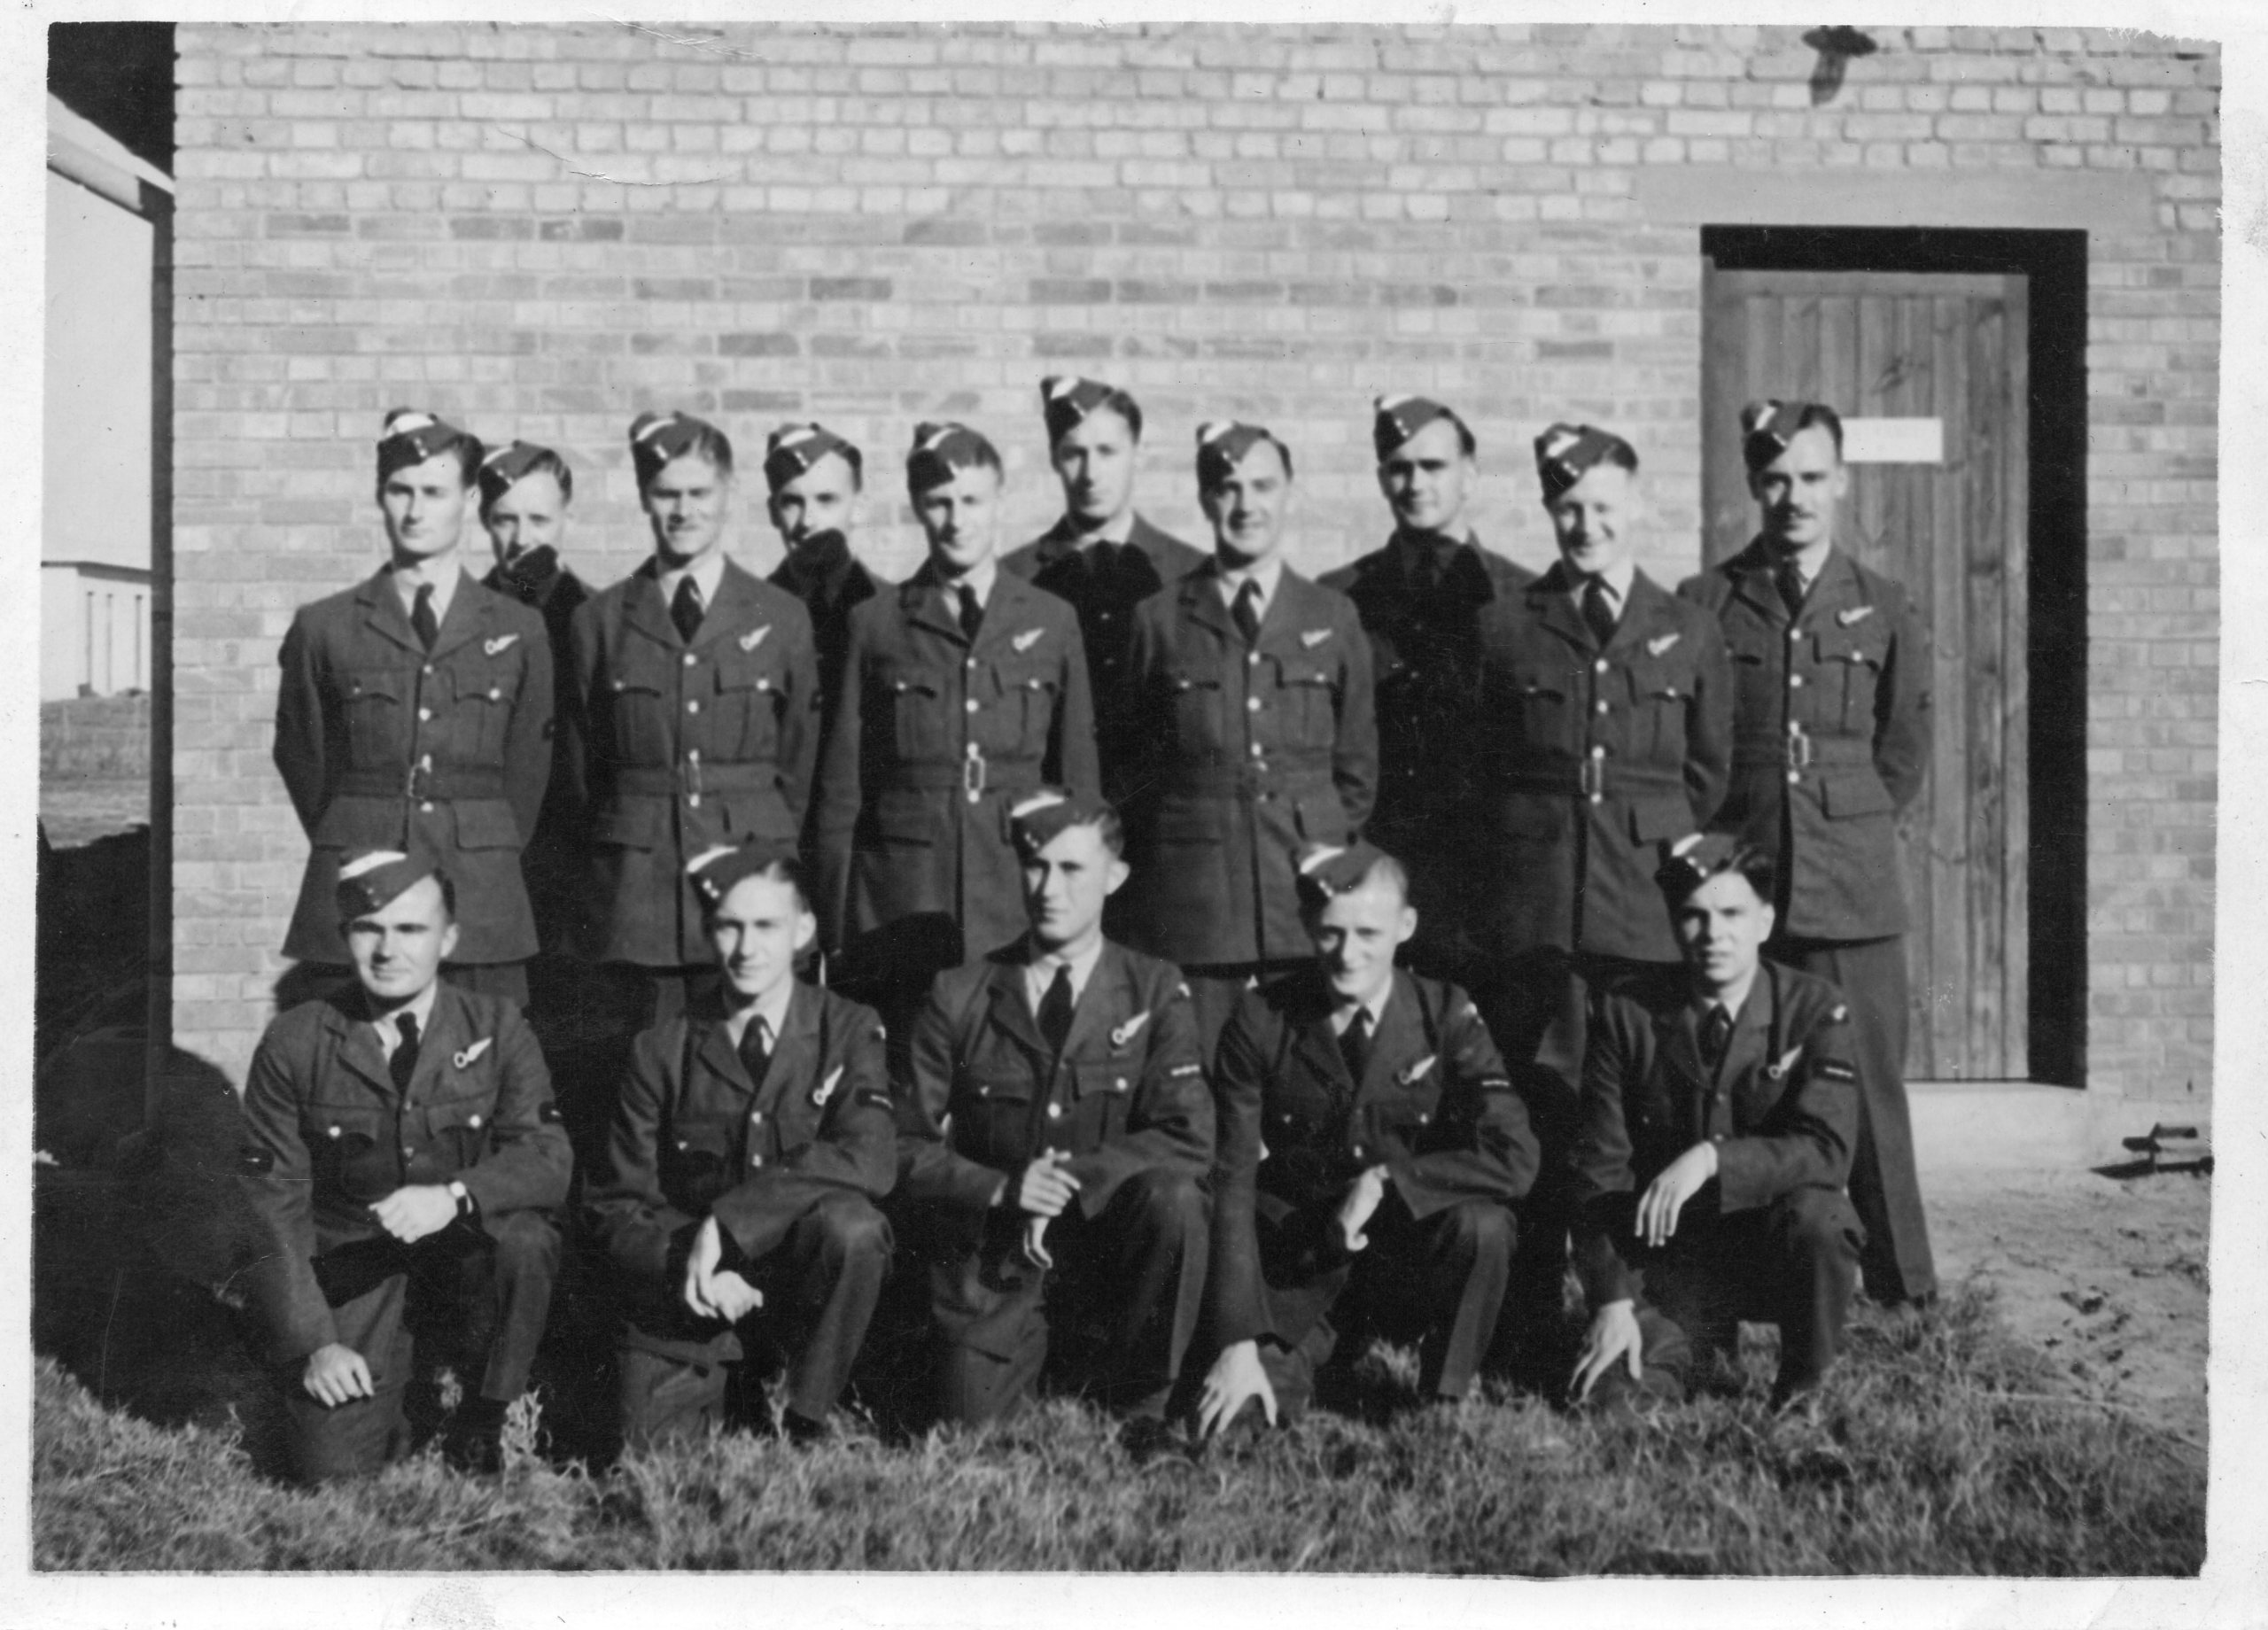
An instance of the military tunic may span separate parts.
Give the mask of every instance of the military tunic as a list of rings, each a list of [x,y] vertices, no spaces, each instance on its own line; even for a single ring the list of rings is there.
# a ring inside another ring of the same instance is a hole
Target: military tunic
[[[1132,878],[1121,892],[1120,920],[1127,943],[1190,969],[1247,966],[1306,958],[1312,949],[1300,918],[1293,851],[1301,842],[1341,844],[1358,835],[1372,811],[1379,767],[1370,649],[1353,604],[1343,595],[1283,570],[1261,621],[1256,645],[1247,647],[1220,594],[1221,567],[1212,561],[1138,607],[1128,671],[1134,757],[1126,815]]]
[[[812,625],[822,704],[822,741],[839,702],[849,644],[850,618],[855,609],[880,594],[880,586],[845,543],[814,555],[808,546],[802,551],[790,551],[766,580],[804,602]]]
[[[1324,980],[1310,967],[1246,994],[1223,1036],[1215,1074],[1219,1132],[1216,1167],[1210,1322],[1223,1346],[1262,1337],[1318,1364],[1330,1350],[1330,1331],[1318,1347],[1308,1339],[1355,1279],[1389,1282],[1359,1287],[1364,1294],[1423,1282],[1421,1365],[1427,1392],[1459,1397],[1469,1385],[1495,1326],[1515,1238],[1511,1207],[1536,1177],[1540,1153],[1521,1101],[1473,1005],[1458,988],[1396,970],[1359,1083],[1352,1079],[1330,1022],[1332,998]],[[1343,1247],[1335,1215],[1350,1185],[1371,1166],[1384,1166],[1390,1176],[1370,1250],[1351,1256]]]
[[[1003,556],[1000,567],[1070,603],[1078,617],[1089,665],[1091,690],[1096,709],[1104,795],[1117,803],[1127,791],[1124,775],[1125,674],[1132,614],[1138,602],[1206,563],[1208,555],[1137,516],[1125,543],[1101,541],[1082,548],[1068,516],[1038,539]]]
[[[628,1324],[622,1340],[625,1413],[633,1438],[658,1435],[678,1412],[657,1408],[666,1377],[742,1358],[736,1327],[694,1318],[679,1294],[687,1254],[701,1221],[714,1215],[725,1246],[724,1263],[768,1292],[755,1318],[784,1322],[788,1330],[790,1405],[808,1419],[823,1419],[842,1391],[871,1319],[889,1262],[889,1233],[875,1207],[896,1176],[895,1121],[882,1025],[872,1010],[800,982],[794,990],[762,1082],[752,1082],[720,1010],[680,1017],[637,1038],[612,1126],[606,1164],[586,1194],[592,1230],[623,1277]]]
[[[246,1076],[241,1184],[276,1245],[250,1272],[251,1300],[284,1390],[294,1457],[310,1478],[371,1469],[400,1444],[402,1393],[414,1360],[404,1302],[439,1287],[458,1304],[453,1319],[481,1373],[480,1396],[504,1402],[521,1393],[545,1327],[561,1242],[549,1212],[566,1199],[572,1159],[535,1038],[513,1003],[439,985],[407,1091],[397,1090],[360,990],[297,1005],[268,1026]],[[382,1230],[369,1207],[405,1185],[445,1185],[462,1181],[478,1214],[406,1246]],[[296,1364],[334,1341],[353,1348],[369,1365],[377,1396],[325,1410],[301,1392]]]
[[[1575,1260],[1590,1308],[1644,1294],[1676,1329],[1648,1331],[1648,1363],[1675,1367],[1685,1361],[1682,1340],[1726,1341],[1739,1316],[1774,1318],[1783,1325],[1783,1379],[1814,1379],[1832,1362],[1855,1275],[1861,1225],[1843,1191],[1857,1137],[1860,1104],[1852,1029],[1843,995],[1826,982],[1767,962],[1760,966],[1716,1070],[1705,1064],[1690,983],[1682,968],[1597,997],[1585,1065],[1581,1129],[1572,1153],[1578,1207]],[[1670,1241],[1646,1248],[1632,1234],[1635,1199],[1677,1157],[1704,1140],[1717,1145],[1718,1171],[1685,1205]]]
[[[929,1262],[933,1321],[945,1345],[945,1411],[957,1418],[985,1418],[1014,1408],[1038,1375],[1060,1298],[1084,1298],[1115,1336],[1100,1368],[1121,1399],[1151,1399],[1173,1381],[1202,1307],[1206,1221],[1201,1182],[1214,1156],[1214,1107],[1200,1066],[1193,1012],[1180,975],[1171,966],[1106,942],[1077,1000],[1060,1058],[1043,1039],[1025,990],[1027,948],[1020,943],[938,977],[912,1031],[899,1083],[899,1151],[910,1245]],[[1023,1168],[1046,1150],[1062,1151],[1079,1189],[1073,1206],[1049,1223],[1045,1238],[1059,1266],[1045,1271],[1021,1254],[1024,1217],[1014,1195]]]
[[[571,625],[574,612],[590,598],[590,592],[571,570],[557,564],[555,555],[551,567],[529,581],[493,567],[481,585],[535,610],[544,623],[554,683],[552,726],[553,764],[533,834],[524,848],[522,859],[540,949],[547,951],[563,948],[569,936],[574,913],[573,892],[579,881],[584,838],[567,753],[567,734],[563,726],[575,707]]]
[[[1376,803],[1364,836],[1403,862],[1420,922],[1410,954],[1431,973],[1457,966],[1470,956],[1464,920],[1474,865],[1485,852],[1467,819],[1488,723],[1476,707],[1479,615],[1490,604],[1511,600],[1535,575],[1472,540],[1455,543],[1396,532],[1384,547],[1319,579],[1353,600],[1371,648],[1381,771]]]
[[[691,643],[680,637],[658,587],[658,566],[651,558],[628,578],[597,594],[574,617],[577,706],[571,718],[569,759],[589,823],[590,850],[577,949],[585,960],[672,968],[711,962],[700,900],[684,874],[687,860],[711,846],[755,837],[795,843],[801,829],[819,746],[819,693],[810,620],[801,602],[729,562]]]
[[[911,578],[853,612],[841,705],[820,775],[817,823],[819,909],[824,943],[872,969],[895,965],[884,943],[918,928],[939,943],[910,994],[917,997],[936,971],[1013,941],[1024,928],[1020,865],[1008,835],[1009,809],[1040,784],[1060,784],[1084,796],[1096,791],[1098,766],[1086,662],[1074,613],[1063,602],[1004,571],[996,574],[975,642],[963,635],[934,569],[927,564]]]
[[[437,856],[454,887],[460,934],[455,960],[470,965],[518,962],[539,948],[521,862],[523,840],[535,830],[550,773],[554,683],[545,626],[535,613],[463,578],[454,593],[430,653],[415,634],[388,569],[351,589],[299,608],[283,644],[273,756],[312,847],[283,952],[315,964],[346,964],[335,899],[338,865],[349,849],[424,846]]]
[[[1736,745],[1730,789],[1713,824],[1776,855],[1780,863],[1772,957],[1837,982],[1852,1002],[1859,1056],[1862,1113],[1850,1189],[1868,1236],[1863,1266],[1868,1292],[1887,1300],[1931,1296],[1937,1288],[1903,1082],[1909,1018],[1908,976],[1902,935],[1908,926],[1897,845],[1897,817],[1918,796],[1932,750],[1929,637],[1898,585],[1831,548],[1796,617],[1790,617],[1775,580],[1775,555],[1760,538],[1728,561],[1681,586],[1680,595],[1714,611],[1724,628],[1736,679]]]

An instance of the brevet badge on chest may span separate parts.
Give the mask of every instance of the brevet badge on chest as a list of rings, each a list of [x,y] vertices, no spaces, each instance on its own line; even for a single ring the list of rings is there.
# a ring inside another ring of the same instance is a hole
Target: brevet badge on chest
[[[1035,627],[1022,632],[1014,636],[1011,641],[1014,651],[1020,655],[1027,651],[1043,637],[1045,629]]]
[[[1645,648],[1650,656],[1658,658],[1678,643],[1682,634],[1674,632],[1648,640]]]
[[[460,1070],[467,1068],[492,1046],[493,1038],[483,1037],[453,1054],[452,1062],[454,1067]]]
[[[1303,631],[1300,637],[1303,648],[1311,650],[1317,648],[1332,637],[1334,631],[1329,628]]]
[[[1765,1072],[1767,1078],[1775,1083],[1782,1081],[1799,1059],[1804,1049],[1800,1044],[1786,1052],[1775,1063],[1767,1066]]]
[[[838,1065],[828,1073],[812,1095],[810,1101],[814,1107],[823,1107],[834,1093],[844,1072],[844,1066]]]
[[[508,648],[519,639],[518,633],[507,633],[484,641],[483,651],[485,656],[493,657]]]
[[[1413,1085],[1432,1070],[1437,1061],[1437,1055],[1429,1054],[1406,1067],[1396,1074],[1395,1078],[1397,1084],[1406,1088]]]
[[[757,627],[740,637],[737,642],[739,648],[743,653],[751,652],[766,638],[771,631],[771,625],[765,625]]]
[[[1115,1049],[1124,1047],[1140,1032],[1150,1018],[1150,1012],[1146,1010],[1132,1016],[1111,1030],[1108,1038],[1111,1047]]]
[[[1872,615],[1876,608],[1871,605],[1863,605],[1848,609],[1837,614],[1836,619],[1838,625],[1847,628]]]

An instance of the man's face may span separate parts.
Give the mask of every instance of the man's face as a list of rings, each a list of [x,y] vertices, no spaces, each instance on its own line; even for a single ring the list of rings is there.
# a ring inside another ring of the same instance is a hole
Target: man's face
[[[810,538],[830,530],[849,538],[853,527],[859,484],[847,459],[831,451],[796,478],[773,492],[768,502],[769,515],[785,546],[791,553]]]
[[[1391,980],[1396,951],[1414,935],[1418,915],[1392,880],[1376,870],[1357,889],[1333,896],[1317,914],[1311,907],[1308,915],[1309,928],[1323,972],[1334,995],[1343,1001],[1368,1003],[1379,994]]]
[[[1563,560],[1571,572],[1585,576],[1619,570],[1632,558],[1637,526],[1644,509],[1633,472],[1612,462],[1593,465],[1574,485],[1545,505]]]
[[[1715,993],[1744,985],[1755,974],[1762,944],[1771,933],[1775,915],[1771,905],[1760,898],[1749,881],[1736,871],[1713,874],[1673,911],[1673,924],[1685,963],[1700,987]]]
[[[376,912],[341,925],[359,983],[378,1006],[388,1010],[412,1002],[434,982],[443,961],[454,951],[459,932],[446,909],[439,880],[429,876],[412,885]]]
[[[1063,488],[1068,513],[1081,523],[1093,527],[1115,519],[1130,506],[1138,445],[1125,420],[1109,408],[1097,408],[1057,440],[1052,451],[1052,462]]]
[[[481,518],[489,536],[497,563],[507,567],[529,550],[547,547],[558,550],[566,529],[567,502],[556,477],[548,470],[535,470],[519,478],[488,507]]]
[[[643,487],[640,501],[651,525],[656,550],[674,570],[700,560],[720,547],[733,485],[732,477],[700,455],[687,454],[669,461]]]
[[[1464,453],[1456,426],[1446,418],[1435,418],[1391,452],[1378,468],[1379,486],[1400,526],[1414,532],[1452,534],[1459,528],[1477,472],[1475,462]]]
[[[391,546],[399,554],[424,558],[454,548],[461,538],[465,510],[472,489],[465,480],[462,466],[454,452],[444,452],[416,464],[394,470],[379,483],[377,494]]]
[[[1125,862],[1108,849],[1097,825],[1068,826],[1021,863],[1025,903],[1034,940],[1044,951],[1054,952],[1078,947],[1099,930],[1106,899],[1122,885],[1130,873]]]
[[[725,980],[742,1000],[754,1002],[769,995],[793,974],[795,958],[816,937],[816,920],[790,882],[760,874],[739,880],[712,911],[707,930]]]
[[[946,576],[958,578],[977,569],[993,555],[998,540],[1000,474],[988,466],[955,467],[951,480],[925,489],[913,498],[913,508],[925,533],[931,555]]]
[[[1257,564],[1273,555],[1281,545],[1283,525],[1289,505],[1291,480],[1275,443],[1264,440],[1255,443],[1231,470],[1200,492],[1200,505],[1215,532],[1216,546],[1241,565]]]
[[[1767,539],[1787,548],[1798,549],[1833,542],[1837,507],[1848,490],[1849,474],[1837,450],[1833,437],[1824,426],[1814,425],[1798,431],[1777,460],[1748,477],[1750,489],[1759,508],[1761,528]]]

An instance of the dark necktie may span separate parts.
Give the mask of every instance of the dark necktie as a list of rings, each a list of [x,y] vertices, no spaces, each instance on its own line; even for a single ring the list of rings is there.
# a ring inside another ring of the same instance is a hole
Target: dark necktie
[[[413,629],[425,649],[431,651],[438,640],[438,621],[432,605],[434,590],[431,585],[420,585],[416,591],[410,616]]]
[[[1719,1005],[1711,1006],[1703,1023],[1700,1037],[1700,1047],[1704,1063],[1713,1072],[1720,1067],[1728,1051],[1733,1028],[1732,1017],[1724,1006]]]
[[[1070,974],[1068,965],[1059,965],[1039,1005],[1037,1019],[1039,1029],[1052,1052],[1060,1057],[1072,1025],[1075,1004]]]
[[[704,609],[698,587],[689,574],[680,578],[673,595],[670,609],[672,620],[682,640],[690,645],[697,633],[704,617]]]
[[[1617,623],[1616,614],[1603,579],[1595,575],[1586,583],[1581,600],[1582,617],[1602,648],[1611,642]]]
[[[388,1062],[390,1076],[398,1092],[406,1093],[418,1060],[420,1047],[419,1025],[415,1014],[404,1013],[396,1020],[400,1040],[390,1055]]]
[[[739,1049],[740,1056],[751,1083],[760,1088],[764,1083],[771,1057],[771,1044],[767,1023],[761,1015],[753,1015],[742,1032]]]
[[[972,643],[975,640],[983,623],[983,609],[972,586],[963,584],[957,587],[959,626],[965,638]]]
[[[1791,623],[1798,619],[1806,597],[1806,589],[1799,571],[1792,559],[1783,563],[1775,573],[1776,586]]]
[[[1340,1052],[1351,1081],[1359,1088],[1364,1078],[1371,1052],[1370,1011],[1366,1005],[1356,1007],[1350,1021],[1339,1038]]]
[[[1232,619],[1247,646],[1257,645],[1261,623],[1260,592],[1255,582],[1248,578],[1239,587],[1235,596],[1231,609]]]

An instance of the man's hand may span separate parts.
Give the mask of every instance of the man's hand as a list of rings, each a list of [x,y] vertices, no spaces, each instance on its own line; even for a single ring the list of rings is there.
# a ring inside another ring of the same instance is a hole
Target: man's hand
[[[735,1322],[762,1305],[762,1294],[736,1272],[719,1269],[722,1242],[718,1225],[713,1215],[704,1219],[696,1231],[687,1259],[682,1293],[684,1303],[698,1317]]]
[[[1060,1165],[1071,1158],[1064,1151],[1047,1149],[1025,1167],[1016,1187],[1015,1198],[1018,1207],[1029,1215],[1051,1218],[1061,1215],[1072,1202],[1082,1184]]]
[[[1272,1427],[1278,1423],[1278,1407],[1254,1340],[1246,1339],[1225,1347],[1208,1370],[1201,1395],[1198,1423],[1200,1439],[1225,1432],[1245,1404],[1254,1398],[1260,1401],[1267,1424]]]
[[[1374,1166],[1364,1170],[1350,1186],[1339,1208],[1336,1220],[1340,1230],[1343,1247],[1350,1254],[1363,1251],[1369,1243],[1364,1228],[1384,1199],[1387,1174],[1384,1166]]]
[[[1629,1377],[1634,1383],[1641,1379],[1643,1339],[1633,1301],[1627,1298],[1604,1304],[1594,1314],[1571,1386],[1576,1402],[1587,1398],[1595,1382],[1619,1359],[1625,1361]]]
[[[303,1371],[302,1385],[307,1393],[324,1405],[332,1409],[355,1399],[375,1397],[375,1386],[368,1366],[361,1354],[338,1342],[325,1345],[308,1356]]]
[[[1661,1246],[1674,1234],[1682,1207],[1719,1169],[1716,1145],[1705,1141],[1689,1148],[1657,1176],[1637,1203],[1633,1232],[1652,1248]]]
[[[413,1244],[446,1228],[457,1217],[457,1201],[445,1185],[415,1185],[398,1189],[369,1207],[382,1229],[403,1244]]]

